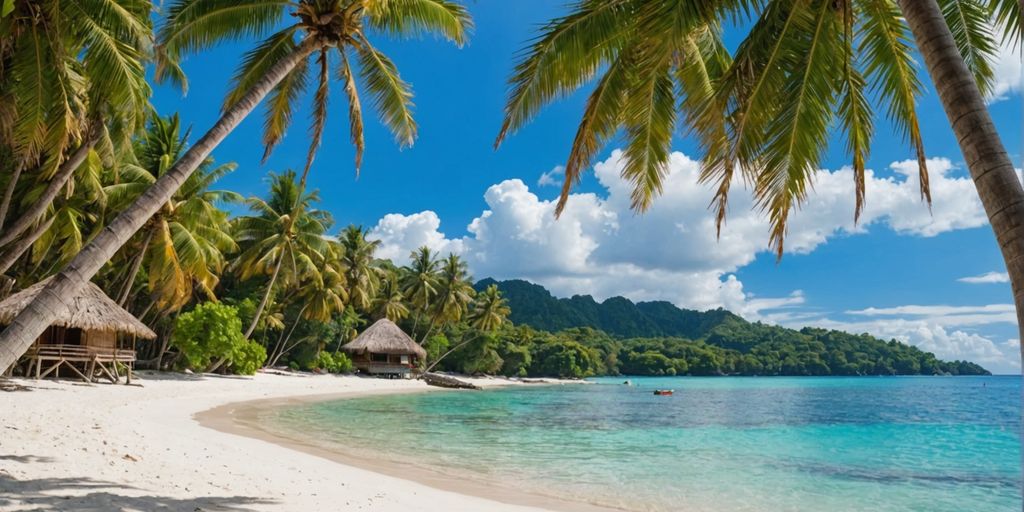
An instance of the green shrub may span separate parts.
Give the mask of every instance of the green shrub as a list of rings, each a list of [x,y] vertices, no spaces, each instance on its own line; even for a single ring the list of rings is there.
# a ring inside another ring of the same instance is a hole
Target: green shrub
[[[231,359],[231,369],[239,374],[246,375],[253,375],[265,363],[267,356],[266,349],[258,343],[252,341],[248,341],[236,346]]]
[[[294,371],[298,371],[300,370],[300,366],[298,362],[293,360],[289,362],[288,366],[290,370]]]
[[[319,371],[329,373],[351,373],[353,365],[349,357],[343,353],[332,354],[326,351],[321,351],[309,364],[310,371]]]
[[[235,307],[215,302],[207,302],[198,305],[192,310],[182,314],[177,318],[175,330],[170,343],[179,350],[190,368],[199,371],[206,371],[213,363],[222,359],[230,363],[234,371],[245,374],[253,374],[266,360],[266,351],[262,346],[246,339],[242,332],[242,324]]]

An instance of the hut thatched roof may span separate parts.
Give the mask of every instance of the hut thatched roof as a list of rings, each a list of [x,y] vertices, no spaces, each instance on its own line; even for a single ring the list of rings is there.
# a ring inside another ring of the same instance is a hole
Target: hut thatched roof
[[[366,352],[388,354],[414,354],[421,358],[426,357],[426,351],[411,338],[394,323],[383,317],[361,333],[352,341],[343,346],[342,349],[348,352],[359,353]]]
[[[134,335],[146,339],[156,338],[156,334],[144,324],[108,297],[98,286],[90,282],[78,293],[67,302],[68,309],[60,313],[51,325],[87,330],[120,332]],[[0,302],[0,325],[9,324],[31,301],[44,288],[51,278],[47,278],[12,295]]]

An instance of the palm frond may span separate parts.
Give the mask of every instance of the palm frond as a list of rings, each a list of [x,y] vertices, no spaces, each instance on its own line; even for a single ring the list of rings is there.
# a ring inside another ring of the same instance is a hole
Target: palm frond
[[[289,74],[285,76],[271,92],[266,104],[266,114],[264,122],[264,130],[263,141],[265,148],[262,160],[266,161],[276,146],[284,136],[291,122],[294,104],[304,91],[308,82],[308,59],[302,59]]]
[[[317,62],[319,66],[318,85],[313,101],[313,108],[311,114],[310,143],[304,167],[300,181],[300,188],[303,188],[317,151],[321,143],[323,132],[327,119],[328,102],[330,81],[330,75],[327,49],[321,49]]]
[[[495,148],[508,136],[534,117],[543,106],[555,99],[573,92],[587,82],[598,70],[602,62],[611,60],[635,28],[632,12],[633,0],[610,0],[604,1],[584,0],[573,6],[571,14],[551,21],[541,30],[541,34],[521,55],[509,83],[511,89],[505,108],[505,117],[495,142]]]
[[[341,63],[339,67],[339,74],[344,84],[344,89],[349,103],[349,124],[350,138],[355,150],[355,168],[357,178],[361,166],[363,153],[365,148],[364,128],[361,103],[356,85],[354,74],[345,49],[339,48]]]
[[[661,193],[663,177],[667,174],[671,141],[676,119],[675,113],[676,103],[674,84],[670,72],[673,55],[667,46],[652,46],[641,51],[636,64],[636,73],[632,78],[632,85],[627,89],[623,109],[623,125],[625,129],[626,147],[624,152],[626,159],[621,175],[634,186],[631,195],[631,208],[642,213],[649,209],[655,197]]]
[[[473,25],[467,9],[458,3],[445,0],[378,0],[367,3],[368,24],[376,30],[401,36],[417,36],[427,33],[436,34],[461,46],[466,43]]]
[[[566,164],[563,185],[555,211],[556,217],[562,214],[573,186],[578,183],[585,169],[589,167],[597,153],[618,131],[622,118],[621,112],[626,92],[631,84],[630,77],[636,73],[634,51],[628,50],[621,53],[609,66],[589,97]]]
[[[158,81],[172,77],[181,55],[206,49],[224,40],[236,40],[247,37],[258,37],[281,22],[291,2],[284,0],[178,0],[169,7],[166,18],[158,33],[159,57],[155,75]]]
[[[890,0],[862,0],[861,10],[863,22],[859,24],[858,37],[861,42],[859,50],[864,58],[864,73],[874,91],[886,105],[886,114],[901,136],[905,137],[915,149],[919,170],[921,196],[930,205],[931,199],[925,150],[915,107],[917,99],[922,94],[922,86],[916,73],[908,31],[897,7]]]
[[[939,4],[946,22],[952,33],[957,46],[968,68],[972,73],[983,95],[987,95],[991,89],[994,78],[994,70],[992,63],[998,49],[992,30],[992,23],[989,11],[981,0],[939,0]]]
[[[383,124],[395,135],[395,139],[401,147],[410,146],[414,143],[417,133],[417,127],[412,114],[412,93],[410,85],[402,80],[393,62],[385,55],[374,48],[366,38],[360,35],[358,39],[359,43],[356,47],[359,58],[360,75],[366,88],[371,94],[373,106],[377,111]]]
[[[770,243],[780,259],[784,250],[784,241],[790,213],[804,201],[813,179],[813,174],[827,146],[828,132],[833,116],[832,109],[837,83],[832,74],[843,31],[832,8],[832,1],[819,0],[813,10],[809,9],[799,17],[796,27],[806,37],[796,37],[790,50],[801,59],[788,71],[782,97],[775,99],[780,106],[765,127],[766,144],[760,161],[763,166],[755,183],[754,195],[757,206],[768,212],[771,225]]]

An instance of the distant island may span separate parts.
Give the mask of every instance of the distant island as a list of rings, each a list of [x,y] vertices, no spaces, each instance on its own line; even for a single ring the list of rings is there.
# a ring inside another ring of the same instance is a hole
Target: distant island
[[[895,340],[886,341],[872,336],[810,327],[799,330],[747,321],[723,308],[703,312],[679,308],[665,301],[635,303],[621,296],[598,302],[588,295],[557,299],[544,287],[522,280],[497,281],[485,278],[474,285],[478,291],[495,284],[509,303],[512,326],[501,330],[490,343],[482,342],[460,351],[444,361],[443,368],[455,371],[473,371],[480,360],[490,360],[497,372],[509,375],[575,377],[602,375],[733,375],[756,376],[957,375],[990,375],[986,369],[969,361],[941,361],[933,354]],[[494,351],[490,358],[482,357],[481,351]]]

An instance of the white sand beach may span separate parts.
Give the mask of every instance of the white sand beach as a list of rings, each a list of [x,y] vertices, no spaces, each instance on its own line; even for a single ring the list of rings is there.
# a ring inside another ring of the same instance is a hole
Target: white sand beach
[[[130,385],[87,385],[81,382],[15,379],[10,382],[30,389],[0,393],[0,510],[142,511],[159,510],[207,511],[276,510],[428,511],[537,511],[545,508],[504,503],[450,490],[458,487],[418,483],[345,464],[252,437],[236,435],[201,425],[194,416],[218,407],[222,414],[231,415],[229,404],[258,400],[424,391],[431,389],[419,381],[387,380],[335,376],[259,374],[251,378],[144,373]],[[515,385],[506,380],[475,379],[474,383],[484,386]],[[514,503],[531,503],[517,498]]]

